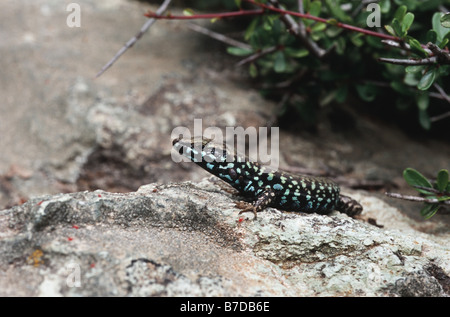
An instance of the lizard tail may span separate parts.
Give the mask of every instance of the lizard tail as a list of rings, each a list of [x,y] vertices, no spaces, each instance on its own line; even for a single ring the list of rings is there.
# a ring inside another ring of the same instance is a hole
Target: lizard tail
[[[344,195],[340,195],[340,199],[339,199],[337,204],[336,209],[337,210],[348,215],[348,216],[353,217],[360,214],[363,210],[363,208],[361,204],[360,204],[355,200],[350,197]]]

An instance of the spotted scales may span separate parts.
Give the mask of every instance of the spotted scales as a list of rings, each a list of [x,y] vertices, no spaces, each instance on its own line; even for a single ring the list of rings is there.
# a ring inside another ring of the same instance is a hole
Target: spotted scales
[[[201,138],[194,138],[188,141],[178,138],[173,140],[173,145],[175,150],[212,174],[218,177],[232,186],[243,196],[250,199],[253,203],[251,205],[241,206],[243,212],[253,212],[256,218],[257,212],[261,211],[268,207],[274,207],[286,211],[326,214],[334,210],[342,212],[352,217],[361,213],[362,207],[359,203],[347,196],[341,195],[339,185],[328,179],[294,174],[273,170],[256,162],[250,162],[247,158],[233,154],[225,145],[216,144],[209,139]]]

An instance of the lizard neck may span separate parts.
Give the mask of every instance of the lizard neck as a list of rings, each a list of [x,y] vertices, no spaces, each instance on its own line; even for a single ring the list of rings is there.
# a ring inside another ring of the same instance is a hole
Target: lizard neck
[[[236,155],[223,144],[214,143],[209,139],[194,138],[190,140],[185,140],[177,139],[173,140],[174,149],[180,154],[186,157],[207,171],[223,180],[241,192],[249,192],[252,188],[251,184],[249,185],[253,178],[253,175],[261,169],[260,164],[247,161],[245,157]]]

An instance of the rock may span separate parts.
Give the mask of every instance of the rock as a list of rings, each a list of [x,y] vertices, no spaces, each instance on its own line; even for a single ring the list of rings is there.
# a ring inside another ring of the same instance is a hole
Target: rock
[[[196,183],[149,184],[132,193],[111,193],[99,190],[40,197],[6,210],[0,211],[0,278],[0,296],[264,296],[447,296],[450,267],[449,241],[448,236],[437,239],[431,235],[419,232],[401,222],[403,227],[393,230],[399,211],[381,202],[374,204],[374,198],[354,193],[366,208],[361,219],[353,219],[339,213],[324,216],[315,214],[287,213],[270,208],[260,213],[256,221],[238,215],[239,210],[235,208],[236,197],[222,190],[213,177]],[[394,220],[381,229],[362,220],[376,211],[381,204]]]

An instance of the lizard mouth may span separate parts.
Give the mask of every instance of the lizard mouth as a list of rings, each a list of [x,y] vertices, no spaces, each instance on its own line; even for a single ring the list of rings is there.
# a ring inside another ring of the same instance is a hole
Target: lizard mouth
[[[182,140],[182,135],[179,135],[179,137],[172,140],[172,145],[174,145],[180,141]]]
[[[183,146],[192,146],[200,144],[203,148],[215,139],[211,139],[203,137],[192,137],[189,142],[186,138],[183,142],[183,136],[181,135],[179,135],[179,137],[172,140],[172,144],[173,146],[180,142],[181,142]]]
[[[186,156],[186,152],[192,155],[204,150],[213,140],[208,138],[200,137],[192,137],[191,139],[183,138],[183,135],[179,135],[179,137],[172,140],[172,144],[175,150],[181,155]],[[208,152],[214,155],[216,149],[213,145],[210,149],[208,146]]]

